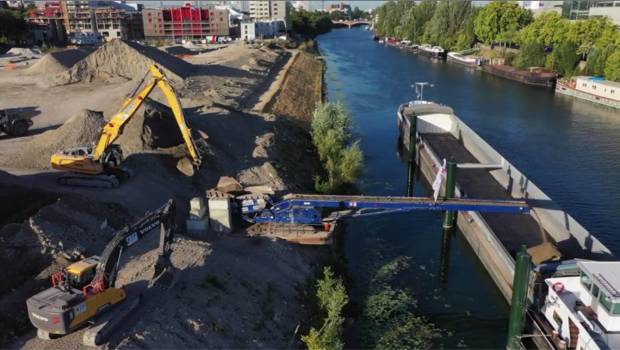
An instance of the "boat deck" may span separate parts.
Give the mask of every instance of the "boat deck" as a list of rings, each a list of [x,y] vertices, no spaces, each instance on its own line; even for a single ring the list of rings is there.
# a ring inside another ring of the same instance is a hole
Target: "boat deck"
[[[514,256],[522,244],[532,247],[543,242],[540,227],[531,215],[522,215],[495,213],[481,213],[484,219],[509,253]],[[482,169],[464,169],[458,168],[456,180],[459,187],[466,197],[481,199],[513,199],[509,193],[495,180],[488,170]],[[480,163],[452,134],[428,134],[421,135],[438,157],[459,163]],[[550,242],[555,242],[558,249],[562,254],[563,258],[588,258],[589,254],[581,248],[576,241],[571,240],[558,243],[545,231],[544,233]]]

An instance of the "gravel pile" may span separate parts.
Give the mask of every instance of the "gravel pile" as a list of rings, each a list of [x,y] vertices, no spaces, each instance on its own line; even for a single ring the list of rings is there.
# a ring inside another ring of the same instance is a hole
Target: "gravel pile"
[[[26,73],[30,75],[45,75],[49,77],[52,77],[65,71],[79,61],[85,58],[92,50],[80,49],[71,49],[67,50],[47,54],[26,70]]]
[[[182,81],[194,71],[194,66],[187,62],[155,48],[143,46],[139,44],[115,39],[102,46],[64,72],[55,76],[52,82],[56,85],[70,84],[84,81],[89,82],[96,80],[108,80],[118,77],[129,79],[141,79],[146,73],[150,65],[155,64],[161,68],[169,79],[176,81]]]
[[[36,136],[29,140],[24,142],[22,147],[18,152],[0,157],[0,165],[22,169],[46,169],[51,168],[50,161],[51,155],[57,151],[80,146],[86,146],[97,141],[104,123],[103,113],[89,110],[83,110],[78,114],[70,119],[57,129],[48,131]]]

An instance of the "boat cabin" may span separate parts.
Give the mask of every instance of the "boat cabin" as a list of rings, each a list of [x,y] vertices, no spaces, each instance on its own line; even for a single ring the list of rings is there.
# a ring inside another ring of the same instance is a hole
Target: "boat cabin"
[[[558,348],[562,348],[582,350],[593,349],[613,349],[620,348],[620,262],[577,261],[577,265],[580,272],[579,276],[549,278],[544,281],[548,287],[548,293],[542,311],[546,319],[554,330],[552,339]]]

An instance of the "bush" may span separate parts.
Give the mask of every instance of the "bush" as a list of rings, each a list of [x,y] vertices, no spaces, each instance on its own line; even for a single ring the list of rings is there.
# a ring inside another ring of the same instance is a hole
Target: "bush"
[[[348,296],[342,280],[338,278],[334,278],[334,274],[330,267],[325,267],[323,273],[323,278],[317,282],[316,289],[316,296],[319,307],[324,314],[324,320],[320,330],[312,327],[307,335],[302,336],[302,340],[306,345],[309,350],[326,350],[324,349],[337,350],[343,348],[343,342],[341,338],[344,320],[342,313],[343,308],[348,302]]]
[[[613,54],[610,55],[607,61],[604,72],[605,74],[605,78],[609,80],[616,81],[620,81],[620,50],[616,50]]]
[[[545,50],[544,46],[540,43],[536,42],[532,42],[528,43],[524,43],[521,47],[519,53],[516,58],[515,63],[517,68],[521,69],[525,69],[531,67],[541,67],[545,65],[546,58],[545,54]]]
[[[341,103],[326,103],[316,107],[313,117],[312,126],[312,139],[314,144],[318,151],[319,157],[327,174],[327,179],[315,178],[315,188],[318,192],[329,193],[339,190],[344,184],[353,184],[361,173],[363,161],[363,155],[358,142],[349,145],[351,136],[350,127],[351,123],[350,118]]]
[[[505,56],[505,64],[508,65],[513,65],[517,56],[518,55],[513,52],[508,52]]]

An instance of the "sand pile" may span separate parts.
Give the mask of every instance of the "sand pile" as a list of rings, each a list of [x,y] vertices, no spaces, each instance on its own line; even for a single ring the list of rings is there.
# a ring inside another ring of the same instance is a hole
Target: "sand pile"
[[[20,150],[10,155],[4,155],[0,160],[0,165],[11,167],[25,169],[46,169],[51,167],[50,162],[51,155],[57,151],[80,146],[86,146],[97,141],[104,123],[103,113],[89,110],[83,110],[77,115],[71,118],[60,127],[54,130],[48,131],[36,136],[25,142]]]
[[[82,60],[78,62],[68,70],[56,76],[53,80],[54,85],[70,84],[83,81],[108,80],[117,77],[129,79],[141,79],[146,73],[150,65],[155,64],[161,68],[170,80],[181,81],[190,75],[194,70],[194,65],[155,48],[143,46],[139,44],[115,39],[102,46]]]
[[[65,71],[79,61],[85,58],[93,50],[81,49],[71,49],[67,50],[47,54],[40,59],[33,65],[26,70],[26,74],[34,75],[45,74],[43,75],[53,76]]]

